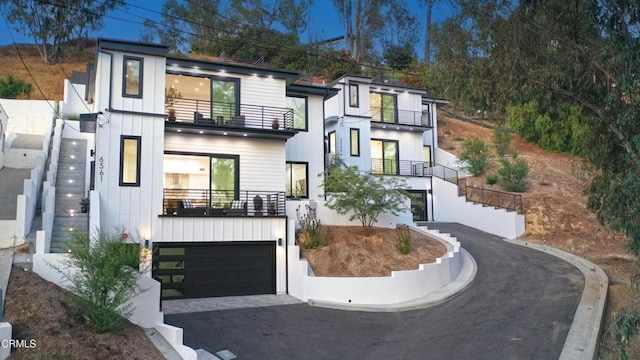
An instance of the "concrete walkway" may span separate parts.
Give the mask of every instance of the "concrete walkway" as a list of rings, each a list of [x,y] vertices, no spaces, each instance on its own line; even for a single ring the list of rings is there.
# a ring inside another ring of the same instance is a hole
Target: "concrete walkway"
[[[11,142],[11,148],[16,149],[26,149],[39,150],[43,148],[44,135],[20,134],[16,134],[16,138]]]
[[[24,180],[30,177],[31,169],[18,169],[3,167],[5,168],[0,169],[0,205],[0,220],[16,220],[17,196],[23,193],[24,185]]]
[[[589,340],[583,344],[582,353],[565,354],[566,341],[575,336],[583,336],[584,332],[573,333],[573,325],[581,319],[578,305],[582,306],[585,279],[582,272],[572,265],[546,253],[506,242],[495,236],[457,224],[430,224],[429,228],[438,228],[455,236],[476,260],[478,268],[475,280],[465,290],[439,305],[424,309],[404,312],[376,313],[331,310],[299,304],[166,315],[166,322],[184,329],[185,344],[195,349],[204,349],[212,353],[228,348],[241,359],[272,359],[293,358],[316,359],[339,358],[377,359],[390,358],[415,359],[521,359],[525,358],[558,359],[562,354],[563,358],[588,358],[589,351],[583,348],[596,344]],[[587,321],[583,327],[596,326]],[[592,328],[589,333],[599,333]]]

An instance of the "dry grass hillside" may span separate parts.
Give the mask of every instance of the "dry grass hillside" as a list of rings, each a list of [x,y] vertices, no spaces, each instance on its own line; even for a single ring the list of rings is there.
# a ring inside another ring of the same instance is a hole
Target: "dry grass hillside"
[[[609,295],[604,330],[608,328],[613,314],[633,309],[637,305],[633,302],[640,294],[630,286],[630,277],[637,273],[636,260],[626,249],[627,239],[621,234],[600,225],[593,214],[587,210],[583,189],[586,182],[586,175],[583,171],[583,161],[576,157],[564,154],[547,152],[532,144],[524,141],[514,134],[511,144],[521,157],[527,160],[530,165],[529,188],[523,195],[524,208],[526,212],[526,232],[522,239],[533,242],[552,246],[585,258],[602,267],[610,278]],[[492,143],[493,131],[489,129],[444,116],[440,112],[438,120],[439,129],[438,140],[441,148],[457,155],[460,151],[462,142],[466,138],[474,136],[484,140],[488,144]],[[605,334],[600,357],[604,359],[614,358],[610,342]],[[485,176],[467,179],[469,183],[482,187],[500,190],[499,185],[487,185]],[[640,349],[640,341],[636,340],[632,347]],[[495,163],[489,172],[495,171]],[[640,356],[640,350],[635,354]]]
[[[17,78],[25,80],[33,85],[33,91],[28,98],[41,100],[45,99],[58,101],[63,99],[63,84],[65,78],[71,78],[73,71],[85,71],[87,63],[95,61],[95,47],[89,47],[82,51],[78,52],[71,52],[61,63],[49,65],[44,63],[40,56],[37,48],[33,45],[26,45],[22,44],[17,46],[17,51],[13,45],[9,45],[0,47],[0,78],[3,78],[10,74]],[[18,50],[23,59],[24,65],[18,54]],[[41,93],[38,87],[43,91]],[[33,75],[33,79],[29,74]]]

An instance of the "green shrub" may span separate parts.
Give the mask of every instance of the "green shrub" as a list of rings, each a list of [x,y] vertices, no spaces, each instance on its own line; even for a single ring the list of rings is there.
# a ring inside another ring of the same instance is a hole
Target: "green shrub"
[[[406,225],[399,225],[396,227],[397,241],[396,247],[400,253],[404,255],[408,254],[411,250],[411,233],[409,227]]]
[[[8,75],[4,78],[0,78],[0,98],[6,98],[15,99],[25,97],[31,93],[33,89],[33,85],[29,83],[24,80],[17,78],[11,75]]]
[[[486,177],[486,183],[490,185],[493,185],[497,183],[498,181],[498,175],[496,174],[488,174]]]
[[[497,171],[498,178],[504,190],[515,192],[523,192],[527,190],[528,186],[527,178],[529,171],[529,165],[524,159],[520,158],[513,161],[506,159],[500,159],[501,166]]]
[[[81,318],[85,319],[89,327],[98,333],[123,331],[128,325],[127,317],[131,315],[132,309],[127,303],[136,295],[145,290],[138,288],[137,283],[140,273],[137,267],[133,268],[138,262],[140,250],[139,245],[129,243],[127,234],[120,228],[112,232],[98,230],[90,237],[87,232],[72,231],[69,246],[70,264],[78,270],[71,274],[60,268],[56,268],[64,277],[70,281],[74,304]]]
[[[302,214],[299,206],[296,210],[297,219],[300,225],[299,236],[300,242],[305,249],[310,249],[325,246],[327,245],[327,241],[326,236],[323,232],[321,226],[321,221],[316,216],[316,210],[308,205],[305,205],[306,213]]]
[[[496,152],[499,156],[503,157],[508,154],[510,149],[511,135],[508,129],[500,127],[495,127],[493,137],[493,142],[494,148]]]
[[[470,173],[474,176],[478,176],[484,173],[488,167],[489,163],[489,150],[485,142],[475,137],[471,137],[463,141],[462,148],[459,158],[459,161],[466,164]]]

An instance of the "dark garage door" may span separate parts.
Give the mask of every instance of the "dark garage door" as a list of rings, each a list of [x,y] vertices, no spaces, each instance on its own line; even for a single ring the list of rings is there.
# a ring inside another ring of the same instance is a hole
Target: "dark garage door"
[[[186,243],[154,243],[153,268],[153,276],[162,283],[162,299],[193,298],[242,295],[275,294],[275,242],[269,241],[255,242]]]

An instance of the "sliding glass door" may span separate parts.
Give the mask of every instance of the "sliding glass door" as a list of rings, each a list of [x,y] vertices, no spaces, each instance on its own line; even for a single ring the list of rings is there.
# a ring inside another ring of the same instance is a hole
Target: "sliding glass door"
[[[239,79],[224,79],[216,77],[211,79],[211,83],[212,119],[213,119],[219,122],[225,122],[229,120],[233,117],[239,114]]]
[[[371,139],[372,172],[377,174],[396,175],[398,174],[398,140],[393,140]]]

